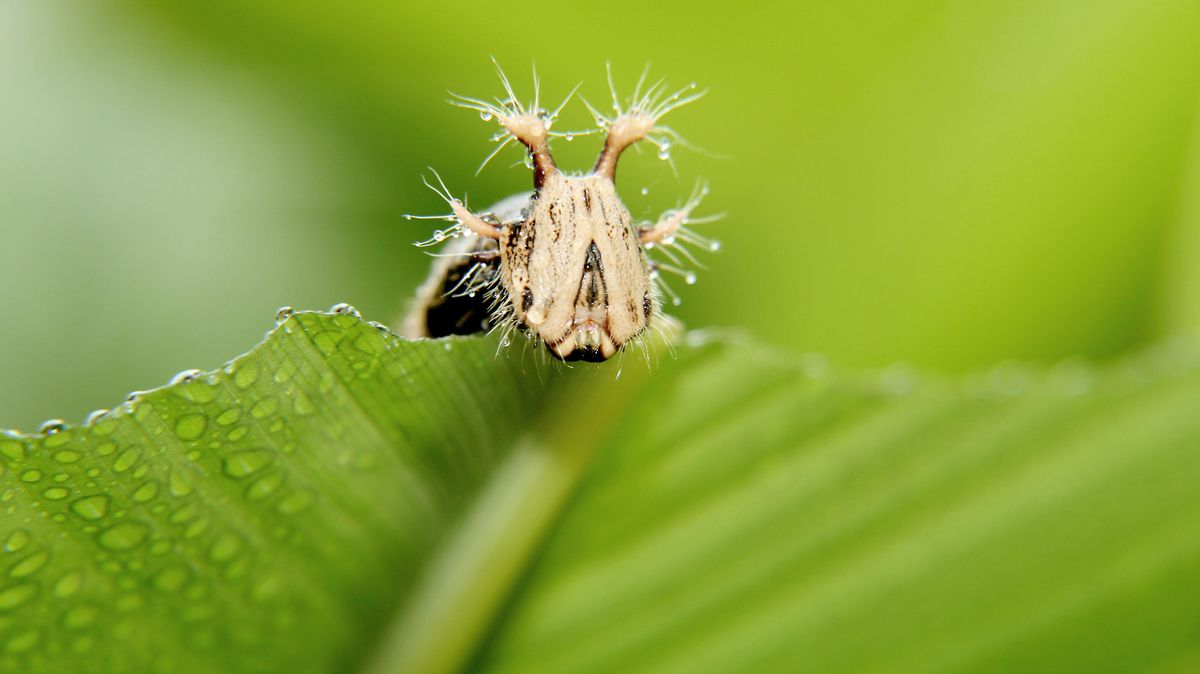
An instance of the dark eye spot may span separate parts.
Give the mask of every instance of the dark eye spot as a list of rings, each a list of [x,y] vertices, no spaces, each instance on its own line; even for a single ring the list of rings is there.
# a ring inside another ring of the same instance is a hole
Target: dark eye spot
[[[652,312],[652,301],[649,293],[645,293],[643,301],[643,312],[646,318],[649,318]]]
[[[522,295],[522,312],[528,312],[534,301],[533,294],[529,288],[524,288]]]

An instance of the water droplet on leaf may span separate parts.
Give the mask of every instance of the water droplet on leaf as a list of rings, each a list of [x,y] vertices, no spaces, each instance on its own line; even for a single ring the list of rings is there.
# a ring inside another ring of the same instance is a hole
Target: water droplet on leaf
[[[38,432],[47,435],[52,435],[60,433],[68,428],[68,424],[64,421],[60,419],[53,419],[43,422],[39,427]]]
[[[109,503],[109,497],[104,494],[97,494],[78,499],[70,504],[69,509],[78,516],[86,520],[93,521],[101,519],[107,515]]]
[[[148,531],[147,526],[138,522],[126,521],[115,525],[101,532],[97,538],[98,543],[107,549],[115,551],[123,551],[132,549],[140,545],[147,538]]]
[[[170,384],[175,385],[187,383],[193,381],[203,373],[198,369],[187,369],[178,373],[171,379]]]

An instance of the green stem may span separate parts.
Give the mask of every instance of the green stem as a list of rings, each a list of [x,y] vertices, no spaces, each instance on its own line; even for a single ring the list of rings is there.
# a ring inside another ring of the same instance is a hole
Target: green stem
[[[471,656],[509,593],[606,436],[597,429],[608,429],[647,374],[641,366],[627,368],[618,386],[596,386],[596,376],[610,376],[611,370],[571,373],[552,395],[537,426],[520,439],[426,569],[413,597],[383,634],[378,651],[363,672],[367,674],[444,674],[460,670]]]

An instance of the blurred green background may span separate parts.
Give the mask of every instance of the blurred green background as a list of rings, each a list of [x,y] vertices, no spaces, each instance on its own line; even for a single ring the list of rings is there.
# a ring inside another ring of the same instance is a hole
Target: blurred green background
[[[701,176],[713,186],[704,212],[728,211],[729,218],[703,228],[726,244],[694,287],[680,287],[686,324],[743,326],[770,342],[865,368],[901,361],[954,372],[1009,359],[1051,362],[1070,357],[1103,359],[1161,335],[1190,330],[1200,309],[1196,263],[1200,258],[1200,106],[1200,2],[1160,0],[1029,0],[718,4],[609,2],[582,5],[204,0],[7,0],[0,6],[0,425],[27,429],[49,416],[78,420],[91,408],[115,405],[130,390],[155,387],[185,367],[213,368],[257,342],[280,304],[313,309],[348,300],[376,320],[395,321],[430,260],[409,244],[432,229],[401,214],[441,212],[443,205],[419,181],[427,164],[479,206],[530,185],[513,149],[474,177],[493,130],[474,114],[445,105],[446,90],[484,97],[500,92],[488,56],[495,55],[525,92],[536,60],[546,98],[557,99],[579,81],[590,100],[604,100],[606,60],[627,92],[646,61],[672,84],[701,83],[711,94],[668,120],[687,139],[722,157],[676,150],[677,175],[651,151],[625,160],[618,185],[635,216],[651,217],[684,197]],[[560,166],[589,167],[600,139],[591,137],[556,145]],[[591,128],[590,115],[575,101],[559,127]]]

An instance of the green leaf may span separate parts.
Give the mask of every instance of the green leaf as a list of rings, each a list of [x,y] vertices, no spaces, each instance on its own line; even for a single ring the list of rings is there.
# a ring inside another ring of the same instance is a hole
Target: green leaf
[[[1008,364],[959,380],[926,377],[898,365],[868,375],[836,371],[820,358],[784,355],[739,337],[695,334],[648,370],[638,361],[568,369],[498,348],[491,338],[405,341],[354,316],[305,313],[289,318],[255,349],[218,372],[193,376],[144,394],[87,425],[38,436],[0,435],[0,671],[199,672],[596,672],[629,671],[1003,672],[1190,671],[1200,660],[1195,633],[1200,552],[1200,382],[1196,343],[1173,342],[1097,371],[1071,362],[1043,373]]]

